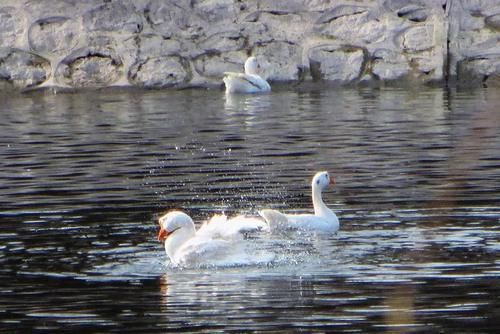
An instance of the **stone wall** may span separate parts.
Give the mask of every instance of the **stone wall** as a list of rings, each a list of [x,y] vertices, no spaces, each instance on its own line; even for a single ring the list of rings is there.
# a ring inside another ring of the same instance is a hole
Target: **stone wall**
[[[427,83],[454,81],[476,84],[496,84],[500,71],[500,0],[289,0],[285,1],[263,0],[246,1],[234,0],[0,0],[0,81],[19,88],[38,87],[84,87],[129,86],[157,88],[221,85],[223,71],[242,71],[244,61],[250,53],[266,60],[264,75],[271,81],[323,81],[344,84],[400,82]]]

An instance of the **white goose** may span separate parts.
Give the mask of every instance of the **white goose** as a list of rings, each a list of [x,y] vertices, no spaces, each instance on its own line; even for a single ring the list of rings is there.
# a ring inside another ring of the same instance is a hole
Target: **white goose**
[[[243,233],[258,231],[268,227],[261,219],[238,216],[229,220],[225,215],[215,215],[197,231],[190,216],[180,211],[172,211],[159,218],[160,229],[158,235],[158,240],[164,242],[165,250],[172,263],[177,266],[221,265],[225,266],[234,265],[247,265],[271,261],[274,256],[268,253],[264,256],[255,256],[248,254],[243,241]]]
[[[293,229],[306,231],[323,232],[329,232],[333,233],[339,230],[339,220],[333,211],[326,206],[322,199],[322,191],[326,189],[329,185],[335,185],[335,179],[329,176],[328,172],[325,171],[316,173],[312,180],[312,195],[314,210],[314,214],[284,214],[276,210],[266,209],[260,211],[259,213],[266,221],[272,231],[286,230]]]
[[[252,56],[247,59],[244,66],[245,73],[225,72],[223,80],[225,84],[226,89],[226,93],[230,94],[235,93],[262,93],[269,92],[271,88],[268,82],[259,75],[260,65],[258,62],[257,58]]]

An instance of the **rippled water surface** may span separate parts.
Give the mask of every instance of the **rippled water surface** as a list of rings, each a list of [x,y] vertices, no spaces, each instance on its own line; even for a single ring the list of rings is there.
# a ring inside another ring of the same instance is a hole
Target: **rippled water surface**
[[[496,332],[500,327],[500,90],[484,89],[469,91],[434,89],[325,89],[301,92],[293,88],[278,90],[268,95],[226,97],[222,92],[199,90],[173,91],[106,91],[58,94],[46,92],[0,95],[0,332],[136,332],[159,333],[174,331],[205,332],[230,331],[377,332]],[[338,184],[323,196],[342,221],[340,232],[331,236],[258,234],[249,239],[276,253],[275,261],[257,266],[178,269],[169,264],[162,246],[156,241],[157,217],[168,209],[183,209],[199,223],[216,213],[255,215],[260,208],[271,207],[290,212],[310,211],[310,179],[316,170],[330,170]]]

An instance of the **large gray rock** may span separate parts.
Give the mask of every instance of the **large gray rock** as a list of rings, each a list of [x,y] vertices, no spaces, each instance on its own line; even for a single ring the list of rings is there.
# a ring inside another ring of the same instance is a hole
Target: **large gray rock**
[[[224,72],[243,72],[244,62],[247,56],[246,53],[237,51],[235,52],[224,53],[224,55],[212,54],[209,53],[202,55],[194,60],[194,67],[197,74],[203,77],[213,79],[220,79],[224,74]]]
[[[72,17],[75,19],[80,19],[83,14],[87,11],[103,4],[104,0],[87,0],[83,1],[79,0],[10,0],[10,1],[15,2],[18,7],[29,17],[34,21],[48,17],[59,16]],[[9,1],[9,0],[2,0],[5,1]]]
[[[259,62],[264,67],[261,71],[263,77],[272,81],[293,81],[298,79],[301,71],[300,67],[302,52],[301,48],[297,45],[284,42],[275,42],[271,43],[259,44],[253,49],[252,54],[261,57]]]
[[[323,45],[312,48],[309,52],[309,59],[311,75],[316,80],[326,80],[336,82],[336,83],[347,84],[359,79],[364,70],[365,52],[362,48],[348,46],[326,45]]]
[[[158,34],[165,37],[171,37],[177,34],[181,31],[187,30],[190,25],[192,9],[190,7],[189,1],[183,0],[179,1],[171,0],[151,0],[144,9],[143,14],[149,29]]]
[[[477,85],[482,84],[498,86],[500,83],[499,79],[500,69],[500,54],[494,55],[488,58],[472,58],[461,60],[457,65],[458,76],[462,83],[468,85]]]
[[[16,87],[23,88],[40,85],[49,79],[51,71],[50,62],[44,58],[32,53],[17,49],[3,48],[5,49],[0,49],[0,80],[4,80]]]
[[[485,18],[485,22],[487,27],[500,31],[500,13],[495,13],[497,14],[490,15]],[[500,8],[499,8],[495,10],[500,12]]]
[[[447,2],[447,8],[450,28],[448,33],[449,45],[448,53],[449,61],[449,70],[448,74],[452,81],[455,77],[460,83],[467,84],[481,84],[490,80],[488,78],[494,77],[500,73],[497,68],[496,64],[498,55],[500,55],[500,32],[498,24],[498,17],[500,14],[500,0],[456,0]]]
[[[201,1],[192,1],[192,4],[195,11],[201,18],[210,23],[220,24],[223,20],[232,20],[236,19],[236,15],[237,11],[236,3],[232,0],[205,0]]]
[[[280,13],[272,12],[256,12],[257,16],[254,22],[258,22],[257,28],[258,26],[265,33],[261,34],[248,34],[247,36],[251,44],[258,44],[274,42],[284,42],[292,44],[299,44],[303,39],[307,31],[304,25],[305,23],[301,16],[293,13],[279,12]]]
[[[0,7],[0,47],[15,47],[21,45],[16,45],[16,42],[19,40],[25,29],[25,21],[23,15],[21,11],[13,7]]]
[[[372,73],[377,79],[385,81],[397,80],[399,79],[406,78],[409,74],[410,68],[407,62],[393,63],[378,59],[373,62],[372,67]]]
[[[247,42],[246,38],[240,34],[240,32],[236,29],[229,30],[223,30],[219,32],[213,34],[201,40],[197,44],[197,49],[202,53],[225,53],[240,50],[244,48]]]
[[[417,52],[431,49],[435,46],[433,36],[434,31],[433,26],[427,25],[418,25],[420,26],[411,27],[404,31],[401,35],[400,39],[401,47],[404,51],[411,52]]]
[[[74,87],[102,87],[111,85],[117,81],[123,73],[123,64],[120,58],[110,49],[84,48],[77,50],[61,61],[56,70],[55,78],[57,82],[63,85]]]
[[[189,67],[184,60],[178,57],[158,57],[141,61],[133,65],[128,75],[130,82],[137,86],[147,88],[165,88],[182,85],[188,82],[191,76]]]
[[[143,59],[150,57],[154,57],[167,56],[177,54],[183,49],[181,41],[173,38],[165,38],[161,36],[154,34],[141,34],[135,38],[139,54],[138,53],[138,58]]]
[[[30,49],[40,54],[55,55],[64,55],[70,53],[78,44],[78,40],[79,28],[76,22],[67,17],[56,16],[37,20],[33,23],[29,29],[28,34]]]
[[[341,5],[336,7],[332,10],[322,15],[316,23],[316,29],[320,35],[326,37],[344,41],[349,44],[364,45],[379,42],[382,38],[386,37],[387,27],[384,21],[378,20],[375,14],[368,7],[354,6],[347,6]]]
[[[109,32],[132,33],[137,33],[141,31],[143,27],[143,22],[142,17],[136,11],[135,7],[129,1],[123,1],[107,2],[88,11],[83,16],[83,25],[88,31]]]

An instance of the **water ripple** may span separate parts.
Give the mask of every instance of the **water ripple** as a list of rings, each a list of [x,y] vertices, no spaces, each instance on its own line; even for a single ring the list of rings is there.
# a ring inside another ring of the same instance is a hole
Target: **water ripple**
[[[100,91],[53,95],[38,92],[12,96],[1,106],[0,137],[0,279],[1,326],[6,332],[57,331],[62,330],[99,332],[232,331],[406,332],[462,332],[465,327],[487,332],[495,328],[498,293],[500,216],[499,199],[500,121],[497,110],[499,92],[490,89],[467,92],[429,88],[416,91],[383,88],[298,91],[276,91],[269,95],[228,97],[215,91]],[[259,209],[269,206],[291,212],[311,210],[309,183],[312,173],[325,168],[337,177],[337,187],[323,195],[343,224],[337,235],[326,237],[302,234],[260,235],[250,241],[278,255],[271,264],[242,267],[177,269],[169,265],[161,245],[155,240],[157,216],[172,208],[185,209],[199,224],[214,213],[255,215]]]

